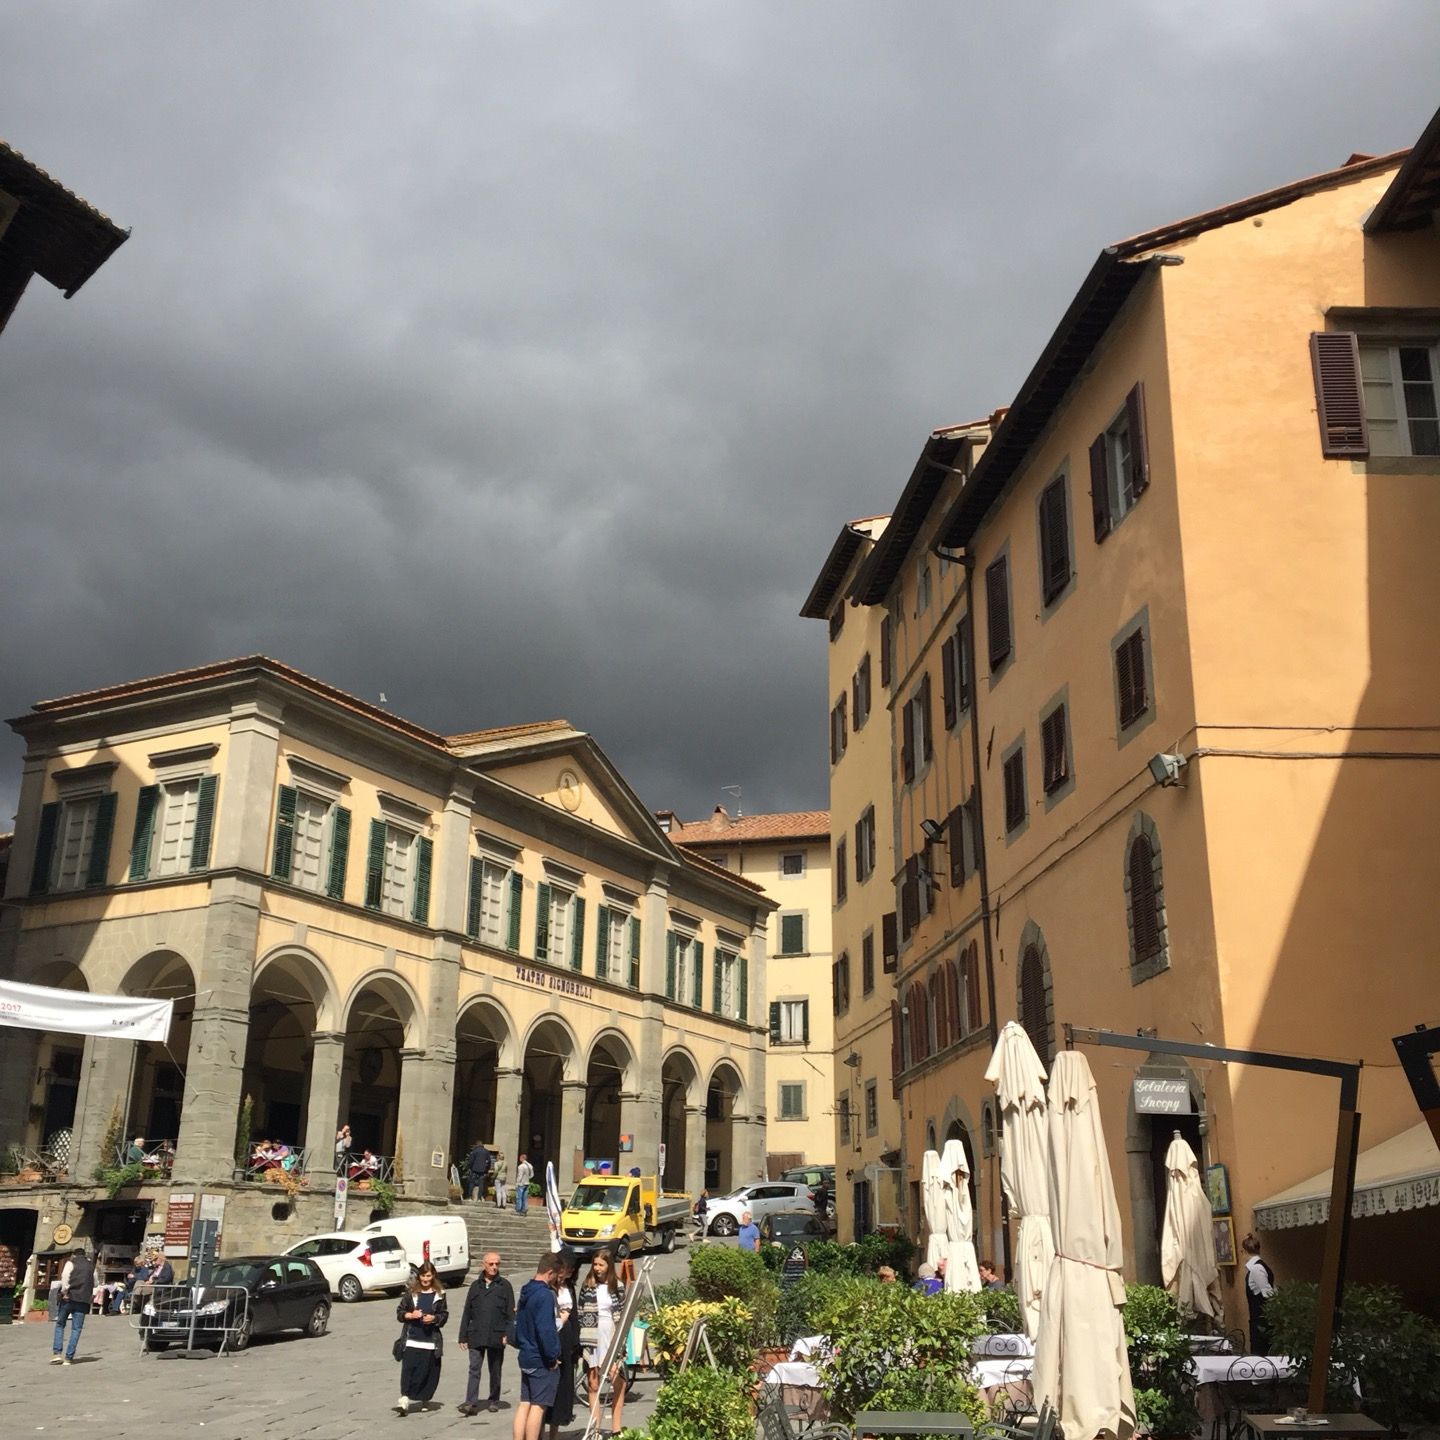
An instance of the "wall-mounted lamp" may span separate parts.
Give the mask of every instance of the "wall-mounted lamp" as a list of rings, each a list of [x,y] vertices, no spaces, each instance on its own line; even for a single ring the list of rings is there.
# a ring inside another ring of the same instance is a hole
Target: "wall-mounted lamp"
[[[1156,784],[1163,787],[1173,787],[1184,784],[1184,771],[1188,763],[1186,757],[1177,753],[1160,753],[1153,756],[1148,763],[1149,770]]]
[[[924,818],[919,824],[928,842],[932,843],[941,843],[945,837],[945,828],[942,823],[930,818]]]
[[[861,1058],[856,1051],[852,1050],[845,1058],[843,1062],[846,1066],[853,1069],[859,1066]]]

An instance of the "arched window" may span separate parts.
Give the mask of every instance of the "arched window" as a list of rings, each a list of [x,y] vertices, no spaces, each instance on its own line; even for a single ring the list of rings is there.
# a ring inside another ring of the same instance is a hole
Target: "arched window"
[[[1168,934],[1159,836],[1153,821],[1142,813],[1136,813],[1127,839],[1125,879],[1132,979],[1137,983],[1168,967]]]
[[[1052,1056],[1050,1039],[1049,1008],[1044,964],[1038,944],[1031,944],[1024,950],[1020,973],[1020,1020],[1042,1061],[1048,1068]]]

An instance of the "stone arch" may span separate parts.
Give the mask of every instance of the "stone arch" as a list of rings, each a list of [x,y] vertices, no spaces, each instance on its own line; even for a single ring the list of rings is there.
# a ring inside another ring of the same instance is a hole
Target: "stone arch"
[[[979,1134],[973,1115],[965,1101],[957,1095],[951,1097],[945,1109],[943,1123],[943,1143],[953,1139],[959,1139],[964,1147],[970,1170],[969,1188],[973,1214],[977,1217],[976,1226],[978,1231],[978,1198],[981,1187],[981,1168],[983,1163],[980,1145],[978,1141]]]
[[[457,1011],[454,1036],[455,1062],[450,1144],[452,1157],[466,1156],[477,1141],[499,1144],[503,1135],[515,1133],[511,1127],[518,1116],[508,1117],[501,1114],[500,1072],[507,1072],[507,1086],[512,1085],[522,1063],[512,1019],[503,1004],[492,995],[476,993],[462,1002]],[[508,1105],[513,1108],[513,1090],[507,1088]]]
[[[309,947],[287,942],[271,948],[260,957],[253,973],[251,985],[252,994],[267,975],[279,966],[288,972],[287,978],[292,978],[300,984],[315,1012],[315,1029],[327,1031],[338,1030],[341,1025],[341,1007],[339,995],[328,967],[323,959]]]
[[[196,996],[195,971],[188,959],[177,950],[166,947],[149,950],[130,963],[118,988],[124,994],[174,1000],[174,1008],[168,1040],[136,1042],[125,1133],[130,1137],[143,1135],[147,1151],[161,1154],[160,1147],[178,1143],[184,1103],[185,1079]]]
[[[340,1024],[339,1000],[324,962],[309,948],[288,943],[271,948],[258,963],[250,985],[242,1093],[250,1105],[249,1123],[252,1140],[311,1149],[311,1163],[322,1168],[329,1156],[336,1117],[327,1113],[311,1124],[309,1109],[317,1043],[332,1045]]]
[[[674,1074],[678,1083],[684,1083],[686,1103],[698,1103],[698,1097],[692,1098],[694,1089],[700,1077],[700,1067],[694,1056],[685,1046],[677,1044],[666,1050],[662,1059],[662,1075]]]
[[[703,1131],[690,1125],[690,1112],[698,1111],[702,1121],[706,1096],[699,1090],[700,1068],[693,1055],[682,1045],[672,1045],[663,1055],[661,1066],[661,1138],[666,1150],[666,1183],[672,1187],[682,1181],[687,1188],[692,1186],[697,1193],[703,1183],[703,1156],[690,1155],[692,1133],[698,1147],[703,1149]]]
[[[1168,927],[1161,846],[1157,826],[1144,811],[1136,811],[1126,838],[1123,866],[1123,884],[1125,895],[1131,981],[1135,985],[1169,968]]]
[[[581,1050],[573,1029],[564,1018],[552,1012],[542,1015],[527,1029],[522,1046],[519,1148],[543,1174],[542,1159],[555,1159],[557,1174],[565,1184],[571,1179],[575,1147],[583,1148],[583,1130],[573,1124],[578,1117],[583,1125],[581,1094],[585,1078],[580,1063]]]
[[[584,1151],[586,1157],[614,1159],[619,1169],[623,1103],[638,1071],[633,1050],[627,1038],[617,1030],[606,1028],[597,1033],[591,1042],[585,1062]]]
[[[740,1070],[732,1061],[722,1058],[711,1067],[706,1083],[705,1115],[706,1183],[713,1193],[724,1193],[754,1177],[745,1173],[745,1161],[741,1151],[740,1126],[750,1118],[746,1109],[746,1093]]]
[[[1204,1119],[1206,1103],[1203,1080],[1183,1058],[1151,1052],[1137,1065],[1137,1072],[1184,1078],[1188,1082],[1192,1113],[1188,1115],[1149,1115],[1136,1112],[1133,1084],[1127,1097],[1125,1142],[1131,1213],[1130,1217],[1137,1282],[1161,1285],[1160,1234],[1164,1201],[1164,1156],[1177,1129],[1196,1153],[1203,1174],[1206,1161]]]
[[[27,1145],[48,1151],[63,1168],[69,1169],[75,1156],[79,1099],[87,1046],[94,1043],[77,1033],[9,1030],[0,1049],[7,1053],[6,1080],[13,1079],[20,1092],[14,1110],[17,1131],[3,1139],[22,1139]],[[23,983],[88,993],[90,986],[82,967],[70,960],[54,958],[36,963],[14,976]]]
[[[573,1082],[579,1080],[578,1061],[582,1049],[575,1031],[569,1022],[561,1015],[549,1011],[541,1015],[529,1025],[518,1048],[521,1056],[527,1055],[542,1030],[550,1028],[559,1033],[564,1046],[555,1052],[562,1058],[562,1080]]]
[[[592,1037],[586,1057],[587,1068],[594,1063],[599,1052],[609,1050],[612,1059],[620,1058],[624,1061],[620,1066],[620,1085],[627,1089],[633,1081],[636,1058],[632,1043],[621,1031],[612,1027],[604,1027]]]
[[[352,1150],[393,1158],[399,1133],[399,1105],[403,1051],[420,1048],[423,1026],[423,1008],[413,987],[403,977],[390,970],[371,970],[357,980],[344,1001],[344,1045],[340,1091],[339,1119],[352,1128]]]
[[[1047,1072],[1055,1054],[1055,1016],[1052,968],[1043,932],[1036,922],[1032,919],[1027,921],[1021,934],[1019,950],[1020,960],[1017,970],[1017,1013],[1020,1023],[1029,1036]]]
[[[740,1069],[730,1058],[726,1057],[718,1060],[712,1066],[706,1081],[707,1090],[718,1082],[723,1083],[734,1099],[737,1112],[748,1113],[743,1111],[746,1095],[746,1089]]]
[[[513,1068],[519,1064],[520,1053],[515,1024],[504,1004],[494,996],[482,994],[463,1000],[457,1010],[457,1034],[465,1022],[480,1020],[494,1039],[497,1048],[496,1063],[502,1068]]]
[[[381,969],[367,972],[353,984],[343,1003],[342,1014],[347,1032],[356,1016],[358,1004],[367,990],[373,991],[387,1002],[395,1012],[404,1030],[404,1044],[406,1048],[420,1048],[422,1040],[424,1007],[418,994],[411,983],[395,971]]]

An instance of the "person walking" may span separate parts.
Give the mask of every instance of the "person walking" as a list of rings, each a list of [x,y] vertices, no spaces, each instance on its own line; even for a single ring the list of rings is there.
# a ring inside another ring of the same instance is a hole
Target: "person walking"
[[[504,1211],[508,1202],[507,1163],[503,1152],[497,1152],[493,1163],[493,1181],[496,1207]]]
[[[337,1132],[334,1144],[334,1169],[337,1176],[345,1172],[352,1143],[351,1131],[348,1124],[343,1124]]]
[[[469,1199],[474,1200],[483,1200],[487,1178],[492,1166],[491,1152],[477,1139],[467,1159],[467,1166],[469,1174]]]
[[[51,1364],[72,1365],[86,1316],[91,1306],[94,1288],[94,1267],[84,1247],[76,1247],[61,1272],[59,1291],[59,1308],[55,1316]],[[65,1334],[67,1320],[71,1326],[67,1345]]]
[[[460,1347],[469,1351],[469,1365],[465,1400],[458,1408],[463,1415],[474,1416],[480,1411],[479,1390],[482,1367],[488,1363],[489,1393],[487,1407],[492,1414],[500,1408],[501,1377],[505,1347],[512,1340],[515,1321],[515,1300],[512,1285],[500,1272],[500,1255],[490,1250],[483,1257],[481,1275],[471,1284],[462,1314],[458,1337]]]
[[[517,1214],[523,1215],[527,1213],[529,1194],[529,1187],[535,1172],[526,1155],[523,1153],[519,1155],[515,1179],[516,1193],[515,1198]]]
[[[448,1309],[442,1285],[432,1264],[427,1259],[403,1293],[397,1307],[397,1318],[402,1324],[403,1349],[401,1362],[400,1395],[393,1408],[402,1418],[408,1414],[412,1405],[423,1407],[432,1400],[438,1385],[443,1347],[442,1330],[448,1318]]]
[[[742,1224],[738,1233],[738,1243],[741,1250],[758,1253],[760,1246],[759,1228],[753,1221],[752,1213],[745,1209],[742,1213]]]
[[[693,1207],[693,1213],[697,1223],[697,1231],[696,1238],[701,1244],[705,1240],[707,1229],[707,1216],[709,1204],[708,1189],[703,1188]]]
[[[603,1362],[624,1312],[625,1287],[619,1282],[611,1253],[604,1248],[595,1254],[578,1299],[579,1337],[586,1369],[592,1430],[600,1431],[601,1392],[608,1378],[612,1397],[611,1432],[617,1434],[623,1429],[622,1417],[626,1386],[623,1341],[607,1374],[601,1374]]]
[[[559,1426],[572,1424],[574,1418],[576,1362],[580,1351],[579,1323],[575,1291],[578,1261],[574,1252],[563,1248],[558,1254],[559,1278],[556,1287],[556,1320],[560,1349],[559,1378],[555,1396],[545,1414],[549,1440],[558,1440]]]
[[[522,1288],[516,1312],[515,1342],[521,1374],[521,1395],[512,1426],[512,1440],[538,1440],[546,1409],[554,1399],[559,1385],[560,1348],[555,1291],[559,1274],[559,1259],[553,1252],[546,1251],[540,1256],[534,1277]]]
[[[1271,1341],[1270,1330],[1265,1314],[1265,1303],[1275,1293],[1274,1272],[1260,1254],[1260,1243],[1252,1232],[1242,1238],[1241,1249],[1248,1257],[1245,1262],[1245,1291],[1248,1309],[1251,1354],[1269,1355]]]

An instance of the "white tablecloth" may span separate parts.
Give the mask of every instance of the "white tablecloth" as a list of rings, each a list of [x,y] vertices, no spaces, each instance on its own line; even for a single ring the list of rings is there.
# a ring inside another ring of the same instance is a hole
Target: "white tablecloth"
[[[1188,1339],[1188,1344],[1192,1354],[1232,1354],[1230,1343],[1224,1336],[1212,1335],[1190,1335]]]
[[[791,1361],[808,1359],[813,1353],[824,1350],[826,1346],[825,1336],[816,1335],[797,1339],[792,1345],[790,1355]]]
[[[991,1389],[1019,1380],[1028,1380],[1033,1368],[1033,1356],[1004,1359],[993,1358],[978,1360],[972,1367],[976,1385],[983,1390]]]
[[[979,1358],[1004,1358],[1034,1357],[1034,1344],[1030,1337],[1023,1334],[996,1334],[977,1337],[972,1343],[971,1350],[972,1356]]]
[[[766,1378],[774,1384],[819,1389],[820,1383],[817,1368],[812,1364],[802,1361],[791,1361],[774,1364]]]
[[[1229,1354],[1214,1355],[1192,1355],[1189,1364],[1198,1385],[1221,1383],[1230,1378],[1231,1367],[1243,1358],[1266,1362],[1275,1369],[1278,1379],[1287,1379],[1294,1375],[1296,1367],[1291,1359],[1285,1356],[1241,1357]],[[1268,1373],[1257,1380],[1267,1381],[1272,1378]]]

